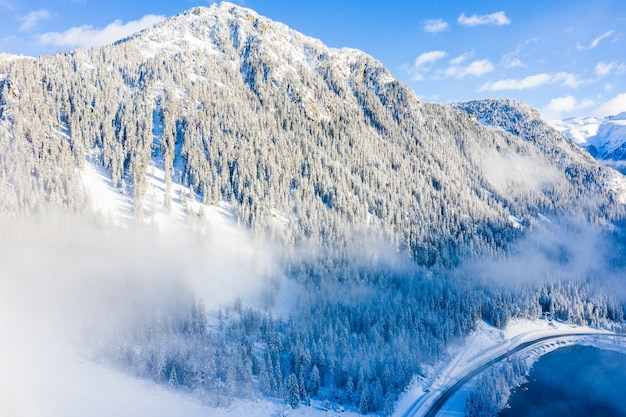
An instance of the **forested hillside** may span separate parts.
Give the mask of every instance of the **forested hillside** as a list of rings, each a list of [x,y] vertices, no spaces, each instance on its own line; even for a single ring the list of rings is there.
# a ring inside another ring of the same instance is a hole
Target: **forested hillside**
[[[463,112],[439,105],[420,103],[411,90],[397,81],[379,62],[357,50],[335,50],[247,10],[225,3],[220,6],[194,9],[111,46],[33,59],[13,60],[2,64],[0,89],[3,192],[2,209],[5,213],[27,213],[43,209],[42,204],[82,211],[86,197],[76,173],[88,158],[106,167],[115,186],[133,195],[137,218],[144,215],[146,176],[150,165],[158,162],[165,172],[167,207],[173,181],[192,186],[196,197],[207,203],[232,202],[241,221],[260,232],[273,228],[277,214],[287,218],[278,234],[289,244],[305,240],[330,244],[347,242],[356,228],[380,237],[425,265],[453,264],[466,255],[499,252],[518,234],[519,226],[531,226],[539,214],[583,211],[593,222],[606,222],[622,214],[622,204],[616,202],[612,172],[600,168],[555,133],[529,129],[523,138],[514,131],[488,129]]]
[[[97,357],[138,375],[178,388],[206,393],[220,406],[234,396],[279,395],[295,406],[312,396],[351,404],[362,412],[378,411],[390,414],[397,396],[424,367],[442,358],[449,342],[470,332],[480,318],[502,327],[510,317],[537,317],[545,307],[569,321],[618,328],[624,317],[620,298],[583,277],[549,274],[509,287],[489,284],[480,274],[451,270],[472,259],[501,259],[525,246],[515,245],[529,233],[560,218],[584,222],[613,235],[624,215],[625,187],[622,175],[602,166],[541,121],[536,113],[521,103],[499,100],[445,106],[423,103],[374,58],[354,49],[333,49],[243,8],[226,3],[190,10],[113,45],[32,59],[20,58],[0,61],[0,214],[7,219],[42,216],[50,212],[89,214],[93,197],[81,174],[87,165],[103,168],[117,192],[132,197],[136,225],[147,225],[154,205],[166,210],[176,201],[191,199],[212,205],[227,203],[256,238],[280,245],[282,275],[298,283],[293,310],[280,317],[264,307],[235,304],[208,319],[202,302],[187,292],[163,310],[150,311],[141,295],[129,297],[142,311],[133,330],[98,346]],[[155,169],[164,171],[163,202],[146,199],[148,178]],[[572,261],[558,251],[550,256],[560,266]],[[177,184],[191,188],[189,195],[175,192]],[[189,218],[202,214],[189,210]]]

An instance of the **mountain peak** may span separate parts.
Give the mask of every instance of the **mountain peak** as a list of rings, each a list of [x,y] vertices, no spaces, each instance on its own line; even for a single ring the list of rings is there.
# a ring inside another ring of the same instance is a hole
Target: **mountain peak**
[[[118,42],[117,45],[125,44],[136,49],[145,60],[168,58],[182,60],[194,74],[193,60],[211,57],[239,66],[244,71],[260,64],[264,67],[264,77],[269,77],[281,85],[286,76],[299,85],[301,76],[297,74],[305,68],[317,72],[317,76],[328,77],[327,71],[331,67],[337,78],[345,80],[356,74],[362,79],[367,75],[371,86],[375,91],[384,90],[384,86],[398,82],[379,61],[359,50],[348,48],[337,49],[328,47],[319,40],[302,34],[283,24],[262,16],[252,10],[224,2],[206,7],[200,6],[188,10]]]
[[[279,43],[281,48],[293,42],[301,44],[314,44],[317,48],[323,45],[319,40],[308,38],[282,24],[261,16],[254,11],[228,2],[221,2],[207,6],[198,6],[158,23],[154,27],[146,29],[117,42],[117,44],[126,43],[135,43],[146,57],[152,57],[163,54],[167,55],[179,53],[183,50],[192,51],[198,50],[209,52],[225,53],[227,49],[233,48],[237,50],[244,48],[249,42]]]
[[[516,100],[488,100],[465,103],[464,108],[481,122],[491,120],[496,129],[489,130],[447,106],[420,103],[412,89],[398,82],[380,62],[358,50],[329,48],[319,41],[230,2],[188,10],[113,45],[43,58],[27,68],[7,65],[6,88],[0,88],[1,110],[0,139],[18,135],[49,140],[48,147],[82,167],[86,158],[110,174],[112,187],[132,196],[138,221],[162,200],[165,209],[171,209],[173,188],[178,187],[180,206],[191,206],[185,200],[232,204],[239,221],[262,230],[283,224],[292,240],[310,238],[343,241],[349,238],[352,225],[366,225],[425,265],[455,263],[468,246],[478,252],[502,250],[521,224],[532,224],[540,213],[558,213],[578,204],[577,200],[602,188],[605,177],[595,174],[596,162],[560,136],[544,128],[536,111]],[[19,94],[28,94],[33,103],[46,103],[45,119],[27,128],[12,121],[30,118],[35,111],[20,108]],[[483,223],[508,227],[511,234],[495,240]],[[61,205],[65,196],[58,186],[48,193]],[[162,176],[164,186],[151,186],[149,179]],[[59,127],[50,137],[40,134],[51,126]],[[11,194],[12,201],[21,204],[19,196]],[[61,149],[56,143],[72,144]],[[47,89],[38,87],[46,79]],[[29,165],[23,172],[35,172]],[[46,188],[52,180],[44,178]]]

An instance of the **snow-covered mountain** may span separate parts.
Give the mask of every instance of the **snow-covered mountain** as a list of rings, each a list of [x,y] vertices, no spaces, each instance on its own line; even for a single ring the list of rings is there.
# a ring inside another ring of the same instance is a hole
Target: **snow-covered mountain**
[[[231,398],[283,397],[294,407],[311,397],[347,404],[354,411],[391,413],[395,401],[408,384],[446,354],[448,343],[470,333],[480,318],[502,327],[510,317],[537,317],[545,307],[564,320],[607,325],[623,320],[623,310],[613,294],[604,293],[587,279],[589,253],[570,243],[589,229],[617,232],[625,214],[626,188],[623,176],[603,166],[540,119],[536,110],[513,100],[485,100],[448,106],[424,103],[374,58],[354,49],[335,49],[238,5],[223,3],[189,10],[112,45],[37,58],[0,60],[0,216],[7,221],[0,238],[10,254],[4,253],[0,294],[22,294],[0,317],[13,317],[14,310],[38,322],[61,299],[63,322],[85,317],[91,354],[130,373],[198,396],[213,405],[226,405]],[[116,225],[135,226],[148,234],[115,236]],[[517,283],[511,289],[489,285],[492,276]],[[546,239],[528,236],[543,227],[558,230]],[[42,284],[45,297],[29,300],[33,283]],[[70,225],[53,223],[50,213],[70,216]],[[96,227],[83,228],[82,220],[96,217]],[[571,273],[587,285],[566,282]],[[570,230],[559,221],[564,218],[577,225]],[[475,272],[492,258],[502,261]],[[558,280],[558,285],[542,284],[545,277]]]
[[[464,113],[446,106],[421,103],[410,88],[398,82],[377,60],[355,49],[334,49],[246,9],[228,3],[192,9],[112,45],[30,60],[11,61],[0,65],[0,125],[5,173],[9,185],[2,188],[4,212],[33,212],[45,204],[82,211],[93,199],[74,169],[93,164],[106,172],[113,187],[129,196],[135,222],[150,223],[160,209],[168,210],[182,188],[193,190],[184,197],[210,205],[229,204],[239,221],[260,233],[277,235],[292,244],[306,240],[346,243],[356,229],[381,237],[422,264],[455,264],[471,246],[470,253],[501,251],[523,226],[533,225],[541,215],[575,211],[596,222],[608,222],[622,210],[621,203],[608,203],[602,212],[588,201],[621,201],[622,192],[611,172],[602,170],[576,148],[563,146],[559,135],[531,129],[521,141],[511,129],[492,130]],[[162,198],[155,195],[151,172],[162,172]],[[534,123],[538,117],[501,108],[501,112]],[[25,183],[22,172],[38,173]],[[580,187],[580,175],[588,179],[584,187]],[[512,163],[518,170],[506,169]]]
[[[575,117],[560,121],[552,121],[553,126],[571,140],[589,151],[590,154],[596,158],[603,164],[616,168],[622,172],[626,172],[626,111],[617,115],[600,118],[598,117]]]

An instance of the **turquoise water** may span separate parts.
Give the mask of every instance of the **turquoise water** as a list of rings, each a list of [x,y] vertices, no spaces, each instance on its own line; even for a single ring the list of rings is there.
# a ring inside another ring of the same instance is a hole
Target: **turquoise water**
[[[516,390],[509,399],[510,408],[502,411],[499,417],[570,417],[575,416],[626,417],[626,355],[611,351],[581,346],[573,346],[556,350],[541,357],[533,366],[528,378],[529,382]]]

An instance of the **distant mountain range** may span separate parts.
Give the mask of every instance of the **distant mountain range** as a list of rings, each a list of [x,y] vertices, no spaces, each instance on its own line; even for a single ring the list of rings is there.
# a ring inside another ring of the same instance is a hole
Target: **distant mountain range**
[[[602,118],[594,117],[578,117],[552,122],[553,126],[567,137],[579,145],[588,150],[590,154],[596,158],[603,164],[614,168],[626,174],[626,111],[617,115]]]

